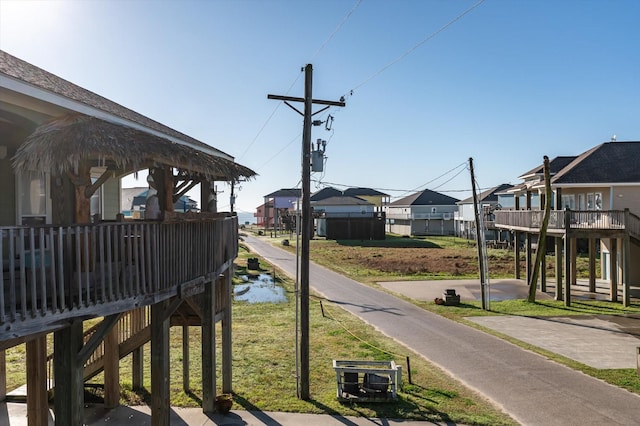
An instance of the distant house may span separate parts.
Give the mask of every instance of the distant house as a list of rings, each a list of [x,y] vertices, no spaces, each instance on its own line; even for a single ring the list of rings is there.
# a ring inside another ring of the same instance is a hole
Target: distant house
[[[266,228],[273,227],[273,201],[269,201],[257,207],[254,216],[256,219],[256,226]]]
[[[331,197],[310,203],[314,212],[316,227],[316,232],[318,236],[334,239],[384,239],[384,222],[380,213],[375,212],[375,205],[366,200],[356,197],[342,195]]]
[[[483,214],[481,226],[484,227],[486,240],[503,240],[499,230],[494,227],[494,211],[503,208],[499,201],[498,194],[513,187],[513,185],[507,184],[501,184],[501,185],[488,189],[478,195],[477,200],[479,206]],[[463,238],[472,239],[476,238],[475,226],[475,217],[473,196],[457,202],[458,210],[454,215],[455,231],[456,235]],[[505,234],[504,239],[508,238]]]
[[[611,300],[617,300],[617,288],[619,281],[623,283],[623,297],[625,305],[629,303],[631,285],[640,285],[640,263],[632,261],[640,256],[640,148],[640,142],[619,142],[611,141],[594,147],[578,156],[557,157],[550,161],[551,186],[552,196],[550,202],[552,208],[547,235],[555,240],[557,259],[564,255],[565,259],[564,283],[576,284],[575,265],[578,240],[588,243],[590,270],[589,285],[591,291],[595,291],[595,273],[596,253],[600,252],[601,274],[599,278],[610,282]],[[513,208],[496,211],[496,226],[524,236],[527,259],[530,259],[531,241],[539,236],[542,219],[539,200],[543,199],[545,191],[542,165],[521,175],[522,183],[506,191],[513,195]],[[558,297],[569,302],[570,286],[557,286]],[[564,272],[557,261],[556,281],[562,283]],[[519,278],[520,271],[517,267],[515,276]],[[527,279],[530,275],[530,268],[527,268]]]
[[[291,229],[292,223],[288,218],[295,217],[295,209],[296,203],[301,199],[301,189],[297,188],[281,189],[264,196],[264,203],[258,207],[254,216],[258,225],[266,228],[270,227],[274,227],[279,230]]]
[[[311,194],[310,201],[311,203],[319,201],[332,197],[340,197],[344,195],[344,192],[332,187],[326,187]]]
[[[121,212],[125,218],[144,219],[144,214],[146,207],[148,187],[135,187],[133,188],[122,188],[121,193]],[[185,195],[184,194],[178,201],[174,203],[174,211],[179,212],[198,211],[198,202]]]
[[[377,211],[382,211],[383,206],[389,204],[389,195],[373,189],[367,188],[349,188],[344,191],[344,196],[352,196],[360,198],[368,201],[375,206]]]
[[[458,199],[427,189],[390,203],[385,209],[387,222],[387,232],[403,235],[455,235],[454,220]]]

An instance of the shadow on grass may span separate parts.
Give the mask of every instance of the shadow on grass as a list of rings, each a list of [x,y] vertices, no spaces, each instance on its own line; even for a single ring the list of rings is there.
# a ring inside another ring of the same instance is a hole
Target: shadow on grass
[[[416,238],[408,238],[387,236],[386,240],[335,240],[338,245],[354,247],[392,248],[442,248],[441,246],[429,240]]]

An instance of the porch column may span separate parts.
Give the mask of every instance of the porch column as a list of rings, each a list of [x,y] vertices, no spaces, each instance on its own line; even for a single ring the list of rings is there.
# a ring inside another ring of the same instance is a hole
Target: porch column
[[[202,407],[204,413],[213,413],[215,409],[216,385],[216,341],[215,318],[215,287],[218,281],[212,281],[205,284],[203,307],[202,330],[202,343],[201,341],[202,357]]]
[[[571,242],[573,239],[570,233],[570,218],[569,209],[566,208],[564,218],[564,227],[565,231],[564,242],[564,257],[565,277],[564,300],[567,307],[571,305],[571,284],[572,280],[571,273],[571,250]]]
[[[588,238],[589,262],[589,292],[596,293],[596,280],[595,273],[596,267],[595,263],[596,253],[596,242],[595,238]]]
[[[526,262],[525,266],[526,270],[526,275],[527,283],[529,283],[531,279],[533,273],[532,268],[532,234],[528,232],[525,235],[525,252]],[[538,285],[535,282],[534,285]]]
[[[563,283],[562,260],[563,242],[562,237],[554,237],[555,241],[555,279],[556,283],[555,294],[555,300],[559,301],[563,300]]]
[[[188,392],[190,388],[190,372],[189,365],[190,361],[189,342],[190,339],[189,334],[189,327],[186,317],[182,320],[185,322],[182,327],[182,356],[183,360],[182,364],[183,374],[183,391]]]
[[[222,321],[222,393],[232,393],[232,301],[232,296],[233,288],[232,284],[233,270],[233,264],[231,267],[225,272],[222,284],[224,285],[225,295],[224,311]]]
[[[617,238],[610,238],[610,263],[609,267],[610,273],[610,300],[613,302],[617,302],[618,284],[618,249]]]
[[[151,310],[151,424],[154,426],[170,426],[170,401],[169,397],[170,385],[169,374],[170,370],[169,359],[169,337],[170,315],[165,315],[169,305],[167,300],[152,305]]]
[[[104,341],[104,404],[105,408],[114,408],[119,405],[120,391],[119,351],[119,331],[117,326],[112,328],[105,336]]]
[[[80,362],[79,353],[83,345],[83,326],[82,321],[73,321],[69,326],[61,330],[54,332],[54,370],[56,379],[55,388],[56,395],[63,396],[54,399],[55,424],[62,426],[83,424],[84,418],[84,393],[83,366]]]
[[[27,341],[26,346],[27,382],[27,416],[28,426],[47,426],[49,423],[48,419],[49,411],[47,392],[47,376],[46,372],[47,368],[46,335]]]
[[[519,243],[520,239],[520,232],[516,231],[514,231],[514,250],[515,266],[514,264],[515,270],[515,279],[521,279],[520,256],[520,247]]]
[[[143,381],[144,377],[143,372],[143,363],[144,345],[142,345],[132,351],[132,389],[137,391],[143,389]],[[146,311],[144,307],[135,309],[131,312],[131,324],[137,334],[144,328]]]
[[[0,350],[0,401],[4,401],[6,398],[6,354],[5,350]]]
[[[540,291],[542,292],[546,292],[546,246],[542,248],[544,252],[541,258],[541,262],[540,281]]]
[[[630,304],[630,261],[631,263],[630,254],[630,238],[627,230],[623,242],[623,270],[622,274],[623,282],[623,305],[627,308]],[[629,223],[628,221],[624,223]],[[624,212],[627,213],[628,211]]]
[[[571,271],[571,276],[569,282],[573,285],[577,285],[577,238],[571,238],[570,241]]]

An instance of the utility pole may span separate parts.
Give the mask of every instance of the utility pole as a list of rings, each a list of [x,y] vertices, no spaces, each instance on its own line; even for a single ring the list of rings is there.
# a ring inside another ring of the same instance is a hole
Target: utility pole
[[[302,179],[301,242],[300,277],[300,347],[299,351],[300,365],[298,393],[298,397],[303,400],[310,400],[309,385],[309,252],[309,246],[312,233],[312,221],[310,203],[311,131],[312,123],[312,116],[321,112],[332,106],[345,107],[344,99],[337,101],[316,100],[312,99],[312,75],[313,69],[311,64],[307,64],[304,69],[305,73],[305,93],[303,98],[275,95],[268,95],[268,99],[281,100],[291,108],[303,116],[302,161]],[[304,102],[304,114],[288,103],[291,102]],[[325,107],[312,114],[313,104],[325,105]]]
[[[482,240],[481,232],[483,232],[480,226],[480,213],[478,206],[478,201],[475,183],[475,179],[473,165],[473,159],[469,157],[469,163],[472,187],[475,223],[476,229],[476,235],[478,258],[479,270],[481,289],[482,309],[487,310],[486,284],[485,269],[483,253]]]

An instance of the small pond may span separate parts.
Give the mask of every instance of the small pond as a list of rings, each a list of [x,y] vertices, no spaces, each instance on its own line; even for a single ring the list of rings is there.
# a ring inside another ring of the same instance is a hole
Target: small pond
[[[284,288],[275,284],[273,277],[269,274],[262,273],[258,275],[242,275],[243,283],[234,285],[234,299],[238,301],[245,301],[251,303],[282,303],[287,301]]]

